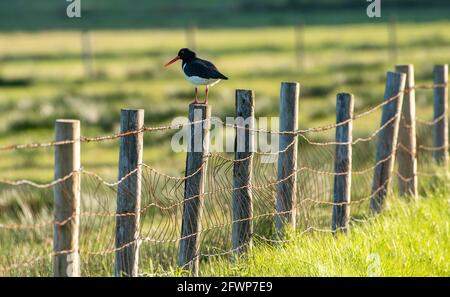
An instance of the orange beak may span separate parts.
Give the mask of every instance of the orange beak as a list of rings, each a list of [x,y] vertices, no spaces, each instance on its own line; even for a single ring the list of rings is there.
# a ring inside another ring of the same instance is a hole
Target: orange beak
[[[180,57],[178,56],[176,57],[164,65],[166,67],[167,67],[179,60],[180,60]]]

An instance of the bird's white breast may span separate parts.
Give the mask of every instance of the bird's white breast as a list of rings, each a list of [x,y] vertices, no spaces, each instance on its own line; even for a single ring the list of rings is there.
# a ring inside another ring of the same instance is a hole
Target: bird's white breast
[[[201,85],[205,85],[212,86],[216,84],[221,80],[219,79],[207,79],[196,76],[189,76],[185,75],[186,79],[190,82],[196,86]],[[186,65],[186,64],[182,66],[183,70],[183,72]]]
[[[212,86],[216,84],[221,80],[219,79],[207,79],[196,76],[186,76],[186,79],[193,84],[197,86],[200,85],[205,85]]]

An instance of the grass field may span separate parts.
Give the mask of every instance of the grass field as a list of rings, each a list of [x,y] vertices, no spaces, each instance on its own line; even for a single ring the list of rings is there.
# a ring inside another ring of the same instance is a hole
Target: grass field
[[[287,26],[301,22],[314,25],[329,25],[375,23],[383,23],[390,17],[394,16],[402,22],[425,22],[448,20],[450,8],[446,0],[429,0],[425,2],[418,0],[390,0],[382,4],[382,19],[369,19],[366,14],[367,2],[355,0],[314,0],[230,0],[226,1],[214,0],[193,0],[189,1],[177,0],[168,1],[162,0],[135,0],[131,5],[128,1],[120,0],[81,0],[81,18],[70,19],[66,17],[66,8],[68,3],[64,1],[42,0],[36,3],[25,0],[9,0],[0,2],[0,31],[41,31],[48,30],[111,29],[119,30],[128,29],[168,28],[176,29],[192,25],[197,25],[206,28],[243,28],[267,26]]]
[[[388,205],[384,212],[377,216],[368,216],[362,221],[353,221],[347,235],[339,234],[335,237],[329,232],[313,231],[288,235],[289,241],[284,243],[272,243],[261,240],[259,236],[254,237],[255,248],[245,258],[241,258],[233,265],[228,255],[220,255],[207,259],[202,259],[199,271],[201,276],[450,276],[450,236],[449,178],[447,174],[441,173],[436,177],[428,179],[421,191],[419,202],[415,203],[410,200],[392,195],[388,197]],[[7,272],[0,271],[0,275],[52,276],[52,258],[50,254],[52,243],[52,225],[34,230],[0,230],[2,245],[0,256],[0,267],[8,267],[16,263],[23,264]],[[81,263],[82,276],[112,276],[114,264],[114,253],[108,252],[104,254],[86,255],[85,250],[102,251],[113,245],[114,218],[88,218],[84,217],[80,235]],[[177,251],[177,244],[172,245],[168,240],[167,244],[142,244],[140,249],[139,276],[179,276],[186,275],[185,271],[176,270],[174,263]],[[165,220],[173,220],[167,216],[163,217],[153,216],[147,213],[141,220],[141,234],[148,233],[147,227],[159,227],[150,232],[155,239],[159,238],[158,234],[166,229]],[[36,216],[32,212],[32,206],[21,205],[22,214],[16,213],[21,223],[40,223],[50,215],[51,209]],[[205,248],[210,244],[215,245],[212,250],[226,244],[229,233],[224,229],[208,239],[213,242],[202,241]],[[257,222],[255,233],[261,234],[261,222]],[[10,211],[8,223],[14,219]]]
[[[56,8],[48,1],[28,6],[17,0],[25,9],[17,10],[15,5],[0,3],[0,30],[0,145],[52,141],[54,136],[53,125],[57,118],[81,119],[82,136],[107,135],[118,131],[120,108],[145,108],[147,126],[168,125],[175,117],[187,115],[188,105],[193,99],[193,88],[185,80],[179,65],[166,69],[162,66],[188,43],[184,27],[190,24],[190,12],[170,19],[163,13],[153,12],[154,18],[148,16],[146,9],[130,11],[121,20],[119,6],[108,10],[108,0],[88,5],[86,18],[79,24],[48,17],[63,12],[65,2]],[[416,84],[432,84],[432,66],[450,62],[450,21],[447,7],[424,10],[409,7],[397,15],[397,57],[394,61],[390,48],[387,18],[371,21],[360,11],[319,12],[307,13],[262,10],[229,18],[223,17],[222,8],[230,14],[236,10],[236,1],[221,2],[225,7],[203,0],[196,0],[194,4],[212,12],[200,22],[195,37],[198,55],[212,61],[231,79],[213,87],[210,94],[212,114],[223,119],[234,114],[234,90],[241,88],[256,91],[256,117],[278,117],[279,90],[281,81],[301,82],[299,124],[301,129],[335,123],[335,100],[337,92],[352,92],[355,96],[355,113],[361,112],[382,102],[386,72],[393,69],[395,64],[414,64]],[[354,226],[348,237],[333,238],[327,234],[315,233],[299,236],[294,234],[292,243],[281,246],[258,245],[247,261],[233,267],[219,260],[202,262],[201,273],[205,275],[302,275],[306,276],[367,275],[367,259],[380,262],[379,275],[449,275],[449,237],[448,178],[442,177],[427,185],[428,179],[422,179],[421,202],[416,205],[395,199],[389,211],[372,221]],[[0,229],[1,246],[0,267],[43,255],[43,260],[10,274],[44,276],[51,275],[52,224],[43,228],[15,231]],[[52,189],[37,190],[29,187],[17,189],[0,185],[0,223],[34,224],[52,220]],[[40,182],[53,180],[53,148],[0,152],[0,179],[28,179]],[[171,135],[176,131],[145,133],[144,162],[160,172],[183,177],[185,154],[173,152],[170,147]],[[119,143],[115,140],[98,143],[82,143],[81,166],[111,181],[117,178]],[[114,246],[114,217],[86,217],[82,224],[81,249],[98,252]],[[149,275],[162,272],[177,275],[168,264],[175,260],[176,247],[149,244],[142,247],[141,273]],[[116,188],[96,187],[95,181],[82,180],[82,210],[115,212]],[[178,239],[179,209],[167,212],[149,211],[142,219],[143,230],[156,239],[167,225]],[[82,257],[82,275],[112,275],[114,253]],[[330,169],[332,149],[309,151],[300,145],[299,161],[322,170]],[[90,28],[96,77],[88,77],[84,68],[80,28]],[[354,137],[368,137],[380,124],[380,113],[376,112],[354,123]],[[417,116],[422,119],[432,119],[432,90],[416,92]],[[303,209],[306,214],[301,224],[329,225],[330,210],[325,208]],[[354,149],[354,168],[373,163],[374,142]],[[298,65],[293,24],[305,19],[304,52]],[[149,175],[145,181],[144,202],[172,202],[181,197],[152,196],[154,176]],[[227,222],[230,207],[220,208],[221,204],[212,206],[211,225]],[[370,185],[372,171],[365,176],[353,179],[354,196],[362,195]],[[229,247],[224,239],[228,226],[218,231],[211,247]],[[325,184],[324,192],[331,189],[331,178],[304,183],[304,190]],[[313,141],[334,139],[334,130],[310,136]],[[165,1],[157,0],[158,11],[166,12]],[[257,231],[270,232],[271,225],[262,223]],[[368,210],[365,206],[351,214],[357,218]],[[105,9],[109,12],[107,19],[97,18]],[[39,13],[29,19],[28,8]],[[418,135],[429,137],[429,131],[422,129]],[[12,29],[13,19],[21,25]],[[229,196],[225,195],[221,199],[229,204]],[[387,9],[385,16],[396,11]],[[214,20],[223,25],[214,26]],[[327,201],[328,194],[320,198]],[[230,184],[226,177],[222,182]]]
[[[450,276],[450,225],[449,188],[448,177],[438,181],[439,190],[424,197],[417,204],[396,198],[391,199],[391,204],[389,209],[381,215],[368,222],[354,225],[348,235],[340,235],[335,238],[329,233],[315,233],[298,236],[294,235],[291,242],[277,246],[260,245],[249,255],[247,260],[243,260],[235,266],[230,266],[229,262],[216,261],[202,268],[204,275],[233,276],[311,276],[315,277],[348,276],[355,276],[359,277],[370,276]]]
[[[86,78],[81,56],[79,32],[0,33],[0,117],[0,145],[15,143],[44,142],[53,139],[53,123],[56,118],[79,118],[82,122],[82,134],[89,137],[118,131],[120,108],[144,108],[146,112],[146,124],[152,126],[170,123],[175,116],[187,116],[187,103],[192,101],[193,89],[184,79],[179,64],[167,70],[161,66],[187,43],[184,30],[144,30],[140,31],[92,31],[95,63],[98,75],[96,79]],[[294,30],[290,27],[268,27],[248,29],[199,29],[196,37],[199,55],[214,61],[231,79],[214,87],[211,93],[212,114],[223,118],[234,115],[234,88],[254,89],[256,95],[256,116],[277,116],[279,85],[281,81],[298,81],[302,84],[300,110],[300,127],[305,128],[334,122],[334,103],[336,93],[343,91],[354,92],[356,99],[356,112],[381,102],[384,89],[385,72],[393,69],[393,62],[389,57],[387,24],[365,24],[361,25],[319,26],[307,26],[305,30],[305,52],[300,69],[296,69],[296,55],[294,49]],[[450,22],[435,22],[425,24],[403,23],[398,25],[398,63],[415,63],[417,83],[431,83],[432,64],[449,62],[450,56]],[[2,153],[1,178],[27,178],[43,181],[52,178],[52,150],[43,150]],[[171,174],[182,173],[184,154],[173,153],[169,148],[170,134],[158,132],[145,136],[144,161]],[[118,142],[100,144],[87,144],[82,146],[82,162],[85,168],[114,179],[118,154]],[[421,118],[431,118],[431,92],[423,91],[417,94],[418,113]],[[376,114],[370,120],[355,124],[355,133],[366,134],[380,123]]]

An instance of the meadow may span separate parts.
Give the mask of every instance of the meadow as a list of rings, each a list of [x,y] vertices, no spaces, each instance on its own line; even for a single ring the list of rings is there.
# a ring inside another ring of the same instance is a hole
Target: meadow
[[[163,64],[175,55],[179,48],[186,46],[185,30],[143,30],[138,31],[95,31],[91,33],[96,73],[96,78],[86,77],[81,51],[81,32],[55,31],[31,33],[0,33],[0,115],[2,119],[0,126],[0,145],[35,142],[45,142],[53,139],[53,125],[56,118],[76,118],[82,121],[82,136],[97,136],[118,131],[120,108],[145,108],[147,126],[168,125],[174,117],[187,115],[187,104],[193,100],[193,88],[185,81],[179,65],[164,70]],[[234,90],[238,88],[253,89],[256,95],[256,116],[277,116],[280,81],[297,81],[301,83],[300,128],[306,128],[334,122],[335,93],[344,91],[354,93],[356,113],[382,101],[386,71],[394,69],[394,62],[389,51],[389,38],[386,24],[364,25],[350,25],[328,26],[306,26],[304,34],[305,50],[298,68],[295,47],[295,30],[291,27],[268,27],[248,29],[197,29],[196,44],[200,56],[213,60],[230,79],[214,87],[211,92],[212,115],[223,119],[234,114]],[[398,46],[397,63],[411,63],[415,65],[416,83],[431,83],[432,64],[447,63],[450,55],[449,21],[423,24],[403,23],[397,25]],[[43,181],[52,178],[53,158],[51,149],[2,152],[1,178],[25,178]],[[173,153],[169,148],[170,134],[163,132],[145,136],[144,161],[171,174],[182,172],[184,154]],[[85,144],[82,148],[82,165],[88,169],[115,179],[118,156],[118,142],[100,144]],[[418,117],[431,118],[431,93],[422,92],[417,94]],[[358,126],[358,133],[363,134],[380,124],[375,114],[373,120],[365,121]]]
[[[82,32],[73,30],[66,31],[6,32],[0,34],[0,145],[50,141],[54,138],[53,124],[57,118],[75,118],[81,120],[81,133],[85,136],[107,135],[119,130],[120,108],[144,108],[146,126],[168,125],[177,116],[187,116],[188,105],[193,99],[193,88],[185,80],[179,65],[166,69],[162,65],[189,43],[184,29],[156,29],[90,31],[94,60],[95,76],[89,78],[84,67],[82,49]],[[449,63],[450,57],[450,20],[420,23],[402,22],[397,24],[396,58],[390,48],[388,24],[383,22],[354,24],[307,24],[304,29],[304,51],[299,61],[296,51],[294,27],[285,25],[244,28],[200,28],[196,30],[195,45],[199,56],[212,60],[230,79],[213,87],[210,96],[212,115],[222,118],[234,115],[234,89],[254,89],[256,96],[256,117],[278,117],[280,81],[298,81],[301,85],[299,123],[300,129],[335,123],[335,101],[337,92],[352,92],[355,96],[355,113],[361,112],[382,102],[386,72],[393,69],[395,64],[414,64],[416,84],[431,84],[433,64]],[[254,252],[244,266],[231,268],[221,263],[202,263],[206,275],[365,275],[364,260],[375,245],[383,263],[382,275],[448,275],[448,243],[437,238],[448,238],[447,180],[443,179],[430,194],[422,188],[421,193],[426,200],[417,206],[401,202],[385,215],[366,225],[356,226],[348,241],[315,234],[304,236],[281,248],[264,246]],[[52,189],[33,192],[31,188],[14,191],[2,186],[0,200],[0,223],[10,222],[27,223],[43,222],[52,217]],[[53,148],[1,152],[0,179],[28,179],[39,182],[47,182],[53,179]],[[4,265],[22,261],[28,257],[46,254],[51,251],[51,227],[39,232],[0,232],[5,252],[1,257]],[[169,142],[174,131],[145,134],[144,162],[160,172],[183,177],[185,154],[172,152]],[[115,140],[98,143],[83,143],[81,150],[81,166],[111,181],[117,178],[119,143]],[[82,248],[97,251],[112,247],[114,218],[91,218],[82,227]],[[82,203],[87,210],[114,212],[115,189],[96,188],[94,182],[88,180],[82,182],[86,194]],[[84,275],[110,275],[114,254],[83,258]],[[177,214],[152,212],[143,221],[143,229],[150,238],[160,232],[152,223],[167,227]],[[354,137],[367,137],[380,125],[380,113],[376,112],[355,123]],[[418,91],[416,95],[417,115],[422,119],[432,119],[432,91]],[[143,260],[159,257],[158,262],[172,261],[177,248],[161,246],[142,250]],[[45,258],[40,264],[15,273],[31,275],[51,275],[51,259]],[[161,272],[178,275],[166,266],[145,262],[141,273],[150,275]],[[318,259],[322,266],[285,266],[293,249],[305,251],[294,255],[298,261],[311,263]],[[406,222],[417,217],[417,223],[403,229],[393,251],[388,240]],[[330,211],[319,209],[313,223],[328,224]],[[374,161],[363,147],[355,151],[361,165]],[[305,160],[320,166],[323,161],[305,150]],[[330,140],[334,133],[321,133],[313,137]],[[427,253],[421,253],[417,248],[428,244],[432,249]],[[354,183],[365,186],[370,183],[370,176]],[[437,256],[420,269],[418,265],[430,258],[433,253]],[[421,260],[410,264],[409,260],[419,254]],[[400,258],[405,259],[402,268],[395,268]],[[421,238],[413,246],[407,238]],[[215,218],[219,223],[225,220],[222,214]],[[316,181],[330,187],[331,181]],[[179,235],[176,223],[172,234]],[[389,262],[393,252],[399,257]],[[151,188],[145,199],[151,200]],[[424,223],[423,234],[418,226]],[[437,218],[434,226],[430,218]],[[318,247],[332,246],[326,250]],[[356,208],[355,215],[361,215]]]
[[[310,234],[306,236],[293,235],[289,242],[281,245],[261,245],[253,250],[246,259],[241,259],[240,263],[232,266],[227,261],[215,261],[202,268],[205,275],[226,276],[268,276],[355,277],[377,276],[388,277],[405,276],[410,277],[417,276],[450,276],[450,232],[448,220],[450,216],[448,177],[443,177],[434,180],[433,186],[438,186],[437,190],[428,191],[426,196],[416,204],[397,197],[391,197],[391,206],[384,213],[368,222],[353,225],[350,234],[334,237],[329,234],[320,233]]]

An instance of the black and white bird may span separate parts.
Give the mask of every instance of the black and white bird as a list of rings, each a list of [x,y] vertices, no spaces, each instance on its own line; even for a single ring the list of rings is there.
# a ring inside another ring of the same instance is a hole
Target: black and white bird
[[[175,58],[168,62],[165,66],[166,67],[174,63],[179,60],[182,60],[182,69],[185,75],[187,80],[191,82],[195,87],[195,101],[192,103],[198,103],[198,85],[205,85],[206,87],[205,93],[206,97],[203,104],[207,104],[208,100],[209,87],[211,87],[216,84],[222,80],[227,80],[228,78],[219,71],[214,64],[206,60],[201,59],[197,57],[195,53],[187,48],[184,48],[179,50],[178,54]]]

